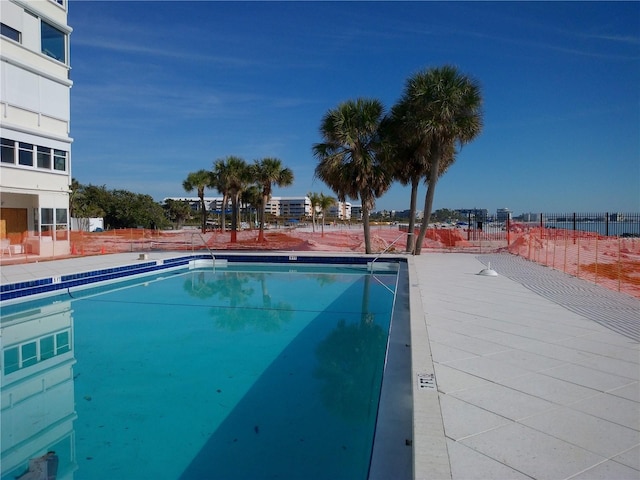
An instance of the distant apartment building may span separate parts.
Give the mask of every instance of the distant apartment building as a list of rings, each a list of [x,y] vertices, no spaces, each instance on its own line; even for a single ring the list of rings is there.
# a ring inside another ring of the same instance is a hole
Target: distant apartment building
[[[272,197],[267,204],[267,209],[276,212],[274,216],[290,219],[300,219],[312,216],[311,215],[311,200],[305,196],[303,197]]]
[[[512,212],[507,208],[498,208],[496,212],[496,221],[500,222],[504,222],[511,221],[512,219]]]
[[[525,222],[540,222],[542,218],[541,214],[539,213],[523,213],[521,216],[521,220]]]
[[[304,196],[300,197],[272,197],[267,203],[265,209],[265,214],[280,218],[289,219],[299,219],[306,218],[311,216],[311,203],[309,197]],[[217,197],[204,197],[204,201],[208,211],[212,212],[221,213],[222,209],[223,196]],[[184,201],[189,203],[194,211],[200,211],[200,199],[197,197],[171,197],[163,199],[166,200]],[[230,213],[231,206],[231,202],[228,200],[225,210]],[[241,209],[245,207],[241,206]]]
[[[459,214],[461,218],[471,218],[472,221],[483,222],[487,221],[489,217],[488,210],[486,209],[479,209],[475,208],[473,209],[458,209],[454,211]]]
[[[0,127],[1,141],[0,176],[0,238],[10,244],[9,251],[14,254],[23,252],[43,256],[65,255],[70,253],[69,229],[69,193],[71,180],[70,93],[69,37],[72,30],[67,24],[67,0],[1,0],[0,5]]]
[[[351,216],[350,218],[357,220],[362,220],[363,216],[362,215],[362,206],[360,205],[351,205]]]
[[[328,209],[327,214],[327,218],[332,218],[340,220],[350,220],[352,213],[352,205],[348,202],[342,202],[338,201]]]

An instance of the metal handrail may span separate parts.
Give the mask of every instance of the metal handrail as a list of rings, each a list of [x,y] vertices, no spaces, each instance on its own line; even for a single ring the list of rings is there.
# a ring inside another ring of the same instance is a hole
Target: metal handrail
[[[380,253],[370,262],[370,272],[373,272],[373,265],[375,261],[376,261],[383,255],[401,238],[405,235],[409,236],[414,234],[412,233],[414,232],[403,232],[392,242]]]
[[[192,242],[192,256],[194,253],[194,244],[193,239],[194,235],[198,235],[202,241],[203,244],[210,254],[213,260],[213,264],[215,268],[215,260],[216,262],[215,256],[213,252],[209,247],[206,241],[201,232],[193,232],[191,235],[192,239],[191,244]]]

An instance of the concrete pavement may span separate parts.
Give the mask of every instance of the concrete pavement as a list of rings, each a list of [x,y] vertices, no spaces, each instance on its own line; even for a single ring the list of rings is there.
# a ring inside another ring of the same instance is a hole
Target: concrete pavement
[[[442,469],[441,457],[430,454],[434,441],[425,450],[417,436],[415,478],[492,479],[640,479],[640,406],[638,329],[640,325],[640,301],[623,294],[618,294],[510,255],[428,254],[414,258],[415,274],[424,311],[422,319],[432,357],[437,392],[414,390],[414,397],[437,396],[441,417],[450,470]],[[495,277],[476,275],[489,263],[500,274]],[[417,408],[414,414],[419,420],[422,408]],[[414,336],[422,328],[411,326]]]

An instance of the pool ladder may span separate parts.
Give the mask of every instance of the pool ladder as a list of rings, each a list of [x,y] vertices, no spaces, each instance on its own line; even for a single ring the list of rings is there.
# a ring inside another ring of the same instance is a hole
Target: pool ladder
[[[383,255],[388,252],[391,247],[399,240],[405,235],[409,236],[414,234],[410,232],[403,232],[394,240],[368,264],[369,269],[370,273],[373,273],[373,266],[376,261]]]
[[[215,267],[216,259],[214,254],[212,250],[209,247],[206,241],[206,240],[200,232],[196,232],[198,233],[192,233],[192,242],[191,240],[192,246],[192,256],[194,253],[194,245],[193,238],[196,234],[201,239],[203,244],[210,254],[212,258],[214,269]]]

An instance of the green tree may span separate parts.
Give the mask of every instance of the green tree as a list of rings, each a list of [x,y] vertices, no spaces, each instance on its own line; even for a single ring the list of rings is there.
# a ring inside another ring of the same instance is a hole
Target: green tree
[[[225,229],[226,222],[226,210],[229,199],[229,193],[227,183],[227,168],[224,159],[218,159],[213,163],[212,180],[212,184],[222,196],[221,215],[220,213],[221,232],[225,234],[226,228]]]
[[[360,200],[362,204],[363,223],[366,253],[372,253],[371,245],[369,215],[375,204],[375,199],[383,194],[390,187],[392,176],[389,167],[383,156],[379,128],[383,115],[383,105],[376,99],[359,99],[343,102],[334,109],[328,111],[322,120],[320,130],[324,142],[313,145],[313,153],[319,162],[315,170],[315,175],[326,183],[336,194],[339,201],[345,201],[346,197]]]
[[[417,208],[417,194],[421,180],[427,183],[430,177],[431,159],[431,138],[416,126],[416,122],[412,115],[410,102],[406,95],[392,108],[391,115],[384,120],[382,127],[385,154],[392,165],[394,178],[402,184],[411,186],[406,252],[413,253],[415,248],[415,227]],[[448,152],[446,159],[440,162],[440,175],[444,174],[453,161],[453,152]]]
[[[294,175],[291,169],[282,166],[282,162],[276,158],[266,158],[255,161],[252,170],[252,176],[254,181],[261,187],[262,201],[259,218],[260,226],[258,238],[258,242],[265,242],[264,234],[265,212],[266,205],[272,193],[272,188],[274,184],[280,187],[288,186],[293,183]]]
[[[307,195],[310,199],[312,219],[312,230],[315,234],[316,222],[316,217],[317,209],[320,205],[320,194],[315,192],[309,192]]]
[[[260,213],[263,203],[262,194],[262,190],[260,186],[253,184],[255,185],[249,185],[241,194],[241,203],[242,203],[247,215],[247,221],[252,229],[254,223],[251,217],[253,209],[254,211],[255,209],[256,215]]]
[[[184,201],[180,201],[171,199],[167,199],[164,206],[166,215],[169,220],[175,224],[176,229],[180,229],[183,225],[185,221],[191,217],[191,207],[188,202]]]
[[[185,191],[190,192],[197,189],[197,194],[200,201],[201,216],[202,220],[201,227],[203,235],[206,231],[207,211],[204,196],[205,188],[212,188],[214,184],[214,180],[211,173],[212,172],[202,169],[198,171],[189,173],[187,177],[182,184]]]
[[[337,203],[335,198],[330,196],[324,195],[322,192],[319,197],[318,205],[321,211],[322,215],[322,222],[321,229],[322,233],[321,236],[324,236],[324,228],[326,213],[329,208]]]
[[[81,230],[88,230],[89,226],[89,218],[105,218],[105,213],[104,208],[99,205],[107,203],[101,202],[96,198],[92,197],[91,191],[99,187],[87,186],[80,184],[77,179],[73,179],[70,188],[69,206],[70,216],[76,219]],[[105,194],[99,196],[104,199],[108,197],[105,187],[100,187]]]
[[[231,243],[237,242],[237,235],[239,211],[239,205],[241,193],[252,183],[251,170],[247,164],[242,158],[235,156],[229,156],[222,160],[217,160],[214,165],[214,177],[213,184],[218,188],[222,189],[223,193],[223,212],[226,207],[227,198],[231,199],[232,206],[231,223]]]
[[[409,78],[404,91],[403,100],[406,104],[405,125],[410,130],[412,137],[421,139],[428,144],[429,165],[423,218],[419,234],[415,246],[415,253],[420,254],[422,245],[430,219],[436,186],[443,163],[453,163],[455,149],[471,141],[480,134],[482,127],[482,97],[479,85],[476,81],[461,73],[454,66],[444,66],[437,68],[430,68]]]

